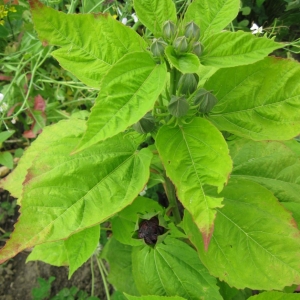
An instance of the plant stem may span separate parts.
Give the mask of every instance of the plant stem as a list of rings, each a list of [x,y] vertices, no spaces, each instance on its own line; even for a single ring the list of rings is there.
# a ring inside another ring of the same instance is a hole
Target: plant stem
[[[170,75],[170,93],[171,95],[175,95],[176,93],[176,70],[173,66],[173,68],[171,68]]]
[[[167,197],[169,201],[169,207],[172,208],[173,217],[174,217],[175,224],[179,224],[181,222],[181,218],[179,210],[177,201],[175,188],[173,184],[170,179],[166,176],[165,177],[165,182],[164,187]]]
[[[100,274],[101,272],[101,277],[103,282],[106,295],[107,299],[108,300],[110,300],[110,295],[106,279],[104,272],[101,265],[98,257],[96,257],[98,266],[99,268]]]
[[[91,288],[91,296],[94,296],[94,282],[95,284],[94,277],[94,267],[93,260],[94,256],[92,256],[90,262],[91,260],[91,273],[92,277]]]

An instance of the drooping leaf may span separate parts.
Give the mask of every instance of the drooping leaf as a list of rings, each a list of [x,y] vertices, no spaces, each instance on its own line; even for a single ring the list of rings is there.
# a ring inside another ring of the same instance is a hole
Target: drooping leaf
[[[158,244],[153,248],[148,246],[140,247],[133,247],[132,258],[133,275],[139,292],[143,295],[179,296],[191,300],[196,299],[211,300],[216,299],[221,300],[222,298],[218,291],[215,278],[210,275],[199,259],[195,250],[182,241],[167,237],[163,243]]]
[[[133,295],[140,295],[137,289],[136,285],[134,281],[132,269],[132,252],[133,246],[125,245],[119,242],[113,237],[112,237],[105,246],[101,255],[101,257],[109,262],[110,269],[108,277],[108,281],[113,285],[116,290],[127,293]]]
[[[59,241],[47,243],[42,244],[35,246],[27,258],[26,262],[31,261],[39,260],[52,265],[55,266],[68,266],[69,264],[68,256],[64,241],[65,240],[59,240]]]
[[[234,166],[231,176],[231,178],[242,178],[256,182],[262,185],[274,193],[278,200],[284,202],[295,202],[300,204],[300,155],[298,155],[282,142],[272,141],[266,141],[256,142],[244,139],[236,139],[228,143],[230,149],[230,153],[233,160]],[[300,148],[300,144],[295,141],[291,142]]]
[[[145,42],[135,31],[128,27],[117,21],[111,16],[107,14],[65,14],[45,6],[36,0],[30,0],[34,24],[40,38],[44,44],[49,44],[63,47],[51,53],[59,62],[63,68],[71,72],[83,82],[88,85],[96,88],[100,88],[100,82],[104,74],[121,58],[127,53],[135,51],[143,51],[147,46]]]
[[[101,226],[97,225],[92,227],[85,229],[71,236],[65,240],[47,243],[35,246],[33,250],[28,257],[26,261],[31,261],[38,260],[43,261],[52,265],[58,266],[69,265],[69,278],[71,278],[72,274],[85,262],[91,257],[97,246],[99,241],[100,235],[100,227]]]
[[[5,166],[10,169],[13,169],[14,161],[13,162],[13,157],[11,153],[7,151],[3,151],[5,152],[0,152],[0,164]]]
[[[221,130],[228,131],[237,135],[255,140],[288,140],[300,133],[300,88],[298,81],[300,74],[300,64],[289,60],[268,57],[263,60],[251,65],[232,68],[221,69],[209,78],[204,88],[213,91],[219,101],[214,107],[210,114],[209,119]]]
[[[197,56],[191,53],[176,54],[175,49],[171,46],[167,46],[165,49],[165,53],[169,62],[177,69],[184,74],[187,73],[195,73],[199,70],[200,64],[200,62]]]
[[[138,197],[132,204],[128,206],[117,214],[112,220],[112,229],[114,234],[114,238],[120,242],[128,245],[135,246],[139,246],[144,245],[143,239],[133,239],[132,236],[134,232],[136,224],[140,215],[147,214],[145,213],[162,212],[163,208],[155,201],[151,199],[143,197]]]
[[[81,120],[75,119],[71,119],[67,121],[63,120],[53,125],[46,127],[41,135],[39,135],[39,138],[32,143],[32,146],[27,149],[18,163],[17,167],[13,171],[11,174],[4,179],[0,181],[0,186],[4,189],[8,190],[15,198],[18,198],[18,204],[22,203],[21,202],[21,197],[23,189],[22,185],[28,170],[32,163],[37,157],[43,155],[50,146],[51,148],[53,144],[60,143],[60,140],[70,135],[70,131],[74,135],[72,136],[77,137],[81,136],[85,128],[85,122]]]
[[[163,0],[165,1],[157,0],[134,0],[134,8],[137,14],[139,20],[157,37],[162,37],[162,28],[165,21],[171,21],[176,24],[177,20],[175,3],[171,0]]]
[[[285,210],[270,191],[256,183],[240,179],[232,179],[220,194],[224,199],[224,206],[218,210],[213,235],[207,252],[203,250],[203,242],[199,235],[199,231],[190,214],[186,214],[183,221],[183,227],[191,242],[196,246],[201,260],[213,276],[218,276],[221,281],[225,281],[231,286],[241,289],[247,287],[252,289],[265,290],[276,289],[280,290],[287,286],[300,283],[300,269],[299,260],[300,234],[290,213]]]
[[[272,291],[268,292],[264,292],[258,295],[253,296],[247,299],[251,300],[298,300],[300,299],[300,295],[298,294],[294,294],[284,293],[275,291]]]
[[[129,300],[184,300],[186,299],[178,296],[173,296],[169,297],[153,295],[147,296],[139,296],[141,297],[133,296],[125,294],[126,298]]]
[[[150,54],[145,52],[135,52],[125,56],[109,70],[102,82],[102,87],[87,123],[87,130],[77,149],[79,151],[100,141],[113,136],[123,131],[129,126],[137,122],[151,109],[165,85],[167,73],[165,64],[156,64]]]
[[[0,145],[15,133],[15,131],[13,130],[9,130],[1,132],[0,133]]]
[[[24,190],[22,200],[21,215],[10,240],[0,252],[0,262],[4,261],[26,248],[42,243],[64,239],[77,232],[100,223],[107,219],[131,203],[145,185],[149,177],[149,170],[152,154],[147,148],[137,151],[138,143],[130,137],[120,134],[78,154],[69,155],[79,141],[78,136],[74,136],[71,131],[68,136],[56,141],[40,156],[36,158],[33,166],[29,169],[24,182]]]
[[[201,33],[200,39],[205,39],[209,36],[219,32],[227,26],[237,15],[239,11],[240,5],[240,0],[220,0],[216,1],[204,0],[194,0],[188,7],[183,20],[184,24],[193,21],[199,25]]]
[[[203,189],[203,185],[208,185],[217,186],[220,192],[226,182],[232,167],[232,163],[228,153],[228,148],[221,134],[211,123],[204,119],[200,118],[195,118],[192,122],[186,125],[178,126],[174,127],[164,126],[159,130],[156,140],[156,145],[166,170],[167,175],[173,182],[177,190],[177,196],[184,206],[192,215],[203,236],[207,249],[213,229],[213,224],[215,217],[217,207],[221,207],[222,198],[206,195]]]
[[[222,68],[251,64],[263,59],[271,52],[284,46],[283,45],[264,37],[259,38],[250,33],[242,31],[233,32],[227,31],[208,36],[204,43],[203,41],[204,50],[201,56],[201,63],[204,65]]]

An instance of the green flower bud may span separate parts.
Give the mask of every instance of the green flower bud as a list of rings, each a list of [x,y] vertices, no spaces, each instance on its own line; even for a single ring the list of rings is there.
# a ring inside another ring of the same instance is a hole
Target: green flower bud
[[[200,37],[200,30],[199,26],[192,21],[187,24],[186,24],[185,28],[185,32],[184,34],[188,39],[193,40],[191,39],[198,41]]]
[[[181,37],[176,38],[173,43],[173,45],[176,51],[180,52],[178,53],[183,53],[187,52],[189,47],[187,38],[185,36],[181,36]]]
[[[199,89],[194,96],[194,104],[199,106],[198,110],[202,113],[209,113],[218,101],[216,97],[210,92],[204,89]]]
[[[167,45],[167,43],[161,38],[157,39],[154,39],[152,45],[151,44],[150,49],[152,53],[155,57],[160,57],[164,55],[164,49]]]
[[[162,34],[165,39],[168,40],[172,39],[176,34],[177,29],[175,24],[174,23],[170,21],[166,21],[163,26],[162,30]]]
[[[178,118],[183,116],[186,115],[189,109],[189,104],[184,96],[179,97],[177,96],[173,96],[172,95],[171,100],[168,106],[168,111],[169,109],[170,114]]]
[[[197,42],[193,44],[193,46],[192,53],[193,53],[199,57],[201,56],[203,49],[203,47],[201,43],[199,42]]]
[[[151,113],[149,112],[140,120],[132,126],[134,130],[135,130],[139,133],[143,134],[151,132],[155,127],[155,120]]]
[[[183,94],[188,95],[193,93],[197,88],[197,82],[196,78],[194,74],[183,74],[180,78],[178,84],[178,89],[180,92],[180,94]]]

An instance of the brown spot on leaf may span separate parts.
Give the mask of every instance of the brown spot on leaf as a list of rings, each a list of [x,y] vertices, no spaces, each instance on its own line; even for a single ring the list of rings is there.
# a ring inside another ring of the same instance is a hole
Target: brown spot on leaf
[[[37,0],[29,0],[29,2],[31,9],[40,9],[44,7],[44,5],[40,2]]]
[[[33,177],[34,179],[34,174],[28,170],[28,172],[25,177],[25,180],[23,182],[23,186],[24,186],[29,183],[29,182]]]
[[[49,44],[47,40],[43,40],[42,43],[43,46],[46,47],[49,45]]]
[[[202,232],[202,236],[203,238],[205,251],[207,252],[209,245],[214,229],[214,224],[210,227],[208,235],[206,232]]]

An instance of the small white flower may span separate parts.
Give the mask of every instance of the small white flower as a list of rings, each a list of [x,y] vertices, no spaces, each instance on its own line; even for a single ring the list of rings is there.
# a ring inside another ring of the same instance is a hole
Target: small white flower
[[[1,92],[0,95],[0,103],[4,98],[4,96]]]
[[[16,124],[16,119],[13,117],[11,121],[12,124]]]
[[[260,28],[256,23],[253,23],[252,27],[250,29],[252,32],[252,34],[261,33],[263,33],[263,29],[262,25]]]
[[[139,194],[140,196],[144,196],[145,195],[147,190],[147,186],[145,186],[145,187]]]
[[[123,20],[121,21],[125,26],[127,23],[127,18],[126,17],[121,19]]]
[[[134,12],[132,15],[131,15],[135,23],[139,22],[138,21],[138,18]]]

